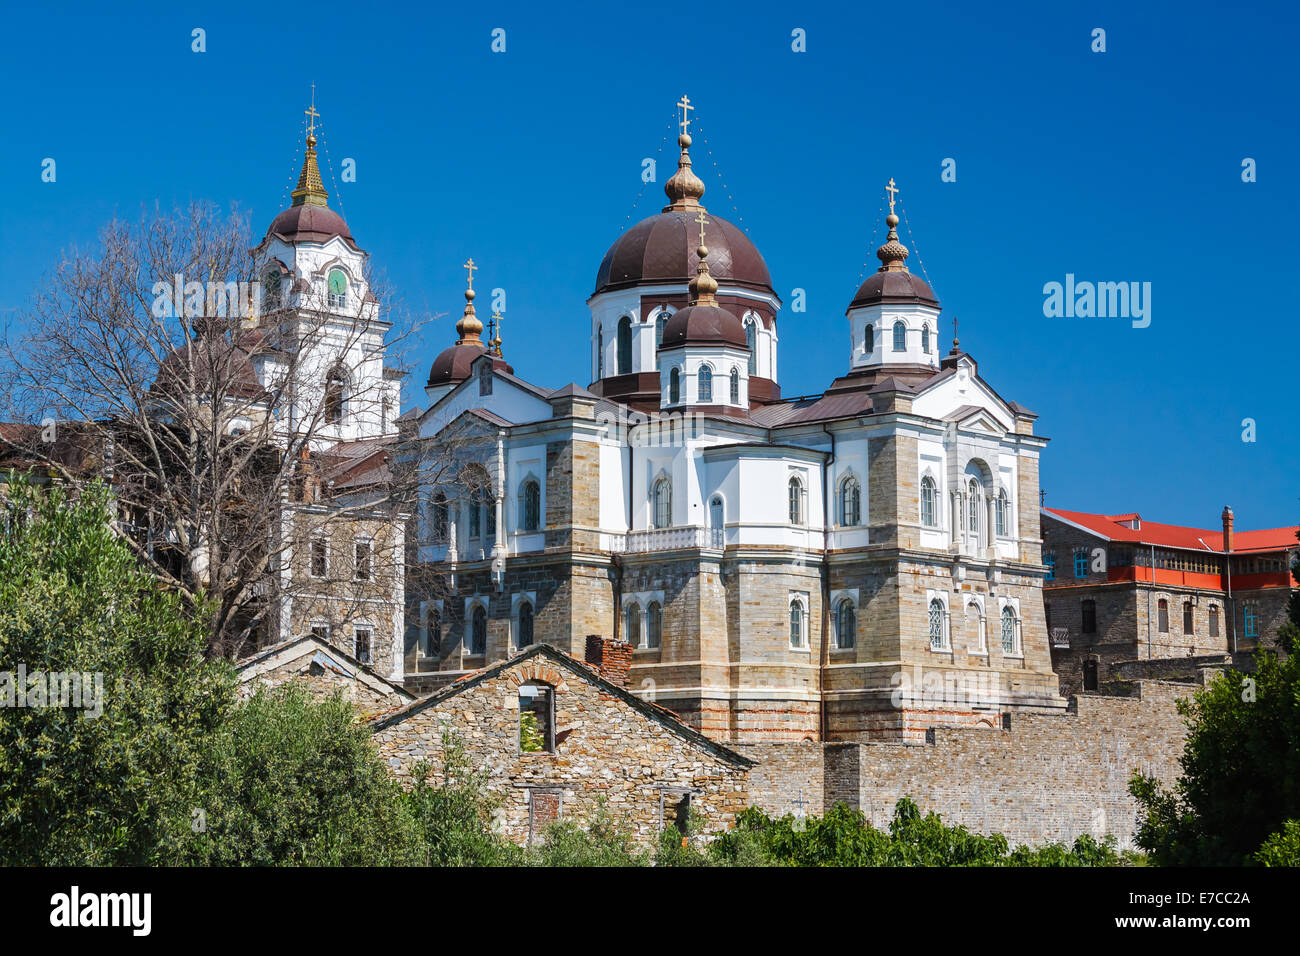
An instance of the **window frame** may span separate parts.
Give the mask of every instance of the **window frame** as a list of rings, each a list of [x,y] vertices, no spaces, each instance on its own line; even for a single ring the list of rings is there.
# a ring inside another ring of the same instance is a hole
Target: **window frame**
[[[374,555],[375,551],[373,538],[364,535],[354,537],[353,544],[353,581],[360,582],[369,582],[374,580]],[[361,560],[361,549],[364,545],[365,551],[365,562]]]

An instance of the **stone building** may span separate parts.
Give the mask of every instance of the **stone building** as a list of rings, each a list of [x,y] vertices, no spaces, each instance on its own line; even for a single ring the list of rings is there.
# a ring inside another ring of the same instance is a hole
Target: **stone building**
[[[669,204],[616,239],[597,269],[590,309],[591,385],[545,388],[522,377],[503,357],[500,336],[484,338],[471,282],[456,341],[433,360],[415,436],[396,457],[416,468],[455,444],[464,451],[460,465],[427,470],[409,540],[409,588],[405,669],[416,686],[436,686],[542,641],[576,655],[590,632],[616,636],[633,645],[632,687],[719,741],[917,739],[932,725],[997,727],[1006,712],[1062,712],[1042,614],[1038,478],[1043,439],[1034,433],[1035,414],[999,395],[956,341],[945,355],[940,346],[940,305],[928,282],[908,270],[892,200],[879,265],[848,304],[842,371],[820,395],[783,399],[779,382],[779,298],[763,258],[745,232],[705,210],[684,121],[678,169],[665,186]]]
[[[274,688],[291,681],[301,682],[312,694],[326,697],[337,692],[355,705],[363,716],[374,715],[408,703],[415,698],[401,685],[388,680],[360,661],[319,637],[309,634],[264,648],[239,662],[236,669],[240,681],[239,694],[245,700],[260,687]]]
[[[1060,677],[1062,694],[1096,690],[1107,681],[1136,672],[1173,674],[1169,667],[1117,668],[1123,662],[1183,659],[1193,671],[1207,657],[1233,658],[1271,643],[1287,617],[1289,600],[1295,586],[1291,571],[1300,550],[1296,527],[1234,532],[1232,509],[1224,507],[1220,531],[1149,522],[1137,514],[1100,515],[1052,508],[1042,509],[1044,560],[1049,569],[1043,595],[1051,633],[1053,666]]]
[[[676,715],[627,691],[625,684],[631,649],[613,642],[592,637],[586,663],[544,644],[535,644],[371,722],[377,747],[393,772],[406,783],[420,764],[428,763],[438,778],[450,739],[464,747],[475,768],[483,770],[490,793],[500,801],[503,834],[518,842],[532,842],[547,824],[566,817],[586,822],[602,807],[639,839],[653,839],[664,827],[675,826],[710,835],[727,829],[747,803],[746,776],[753,762],[687,726]]]

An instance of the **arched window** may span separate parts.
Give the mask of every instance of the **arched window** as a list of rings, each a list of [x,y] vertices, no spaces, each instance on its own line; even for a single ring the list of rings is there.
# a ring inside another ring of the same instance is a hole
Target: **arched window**
[[[745,321],[745,328],[747,347],[749,351],[748,366],[748,371],[750,375],[756,375],[756,336],[757,322],[751,317]]]
[[[660,477],[653,486],[653,527],[658,528],[668,528],[672,526],[672,490],[670,478]]]
[[[841,649],[854,648],[856,641],[856,629],[857,625],[856,612],[852,601],[846,598],[840,601],[837,607],[836,620],[836,646]]]
[[[474,539],[481,537],[481,515],[480,500],[478,492],[476,492],[470,496],[468,511],[468,534],[469,538]]]
[[[1219,611],[1217,606],[1211,605],[1209,608],[1209,616],[1208,620],[1210,637],[1219,637]]]
[[[863,346],[866,353],[871,354],[874,350],[874,326],[870,323],[865,326]]]
[[[662,638],[662,608],[658,602],[652,602],[647,609],[646,621],[647,625],[646,642],[646,647],[653,649],[660,647]]]
[[[597,327],[596,357],[597,371],[597,379],[603,378],[604,361],[603,348],[603,327]]]
[[[1162,598],[1158,602],[1158,629],[1160,633],[1167,633],[1169,629],[1168,608],[1168,601]]]
[[[1008,498],[1005,489],[1001,489],[995,501],[995,519],[996,535],[1005,537],[1008,533]]]
[[[1094,599],[1083,599],[1081,607],[1081,633],[1090,634],[1096,633],[1096,603]]]
[[[798,477],[791,477],[788,483],[788,512],[789,522],[793,525],[803,525],[803,486]]]
[[[680,376],[679,369],[675,367],[670,371],[669,392],[669,404],[676,404],[680,403]]]
[[[945,630],[945,609],[943,603],[938,598],[934,598],[929,602],[928,615],[928,631],[931,650],[944,650],[948,647]]]
[[[1190,601],[1185,601],[1183,605],[1183,634],[1194,634],[1194,623],[1193,606]]]
[[[639,606],[634,603],[629,603],[625,610],[625,632],[624,637],[626,642],[635,648],[641,646],[641,615]]]
[[[922,478],[921,487],[921,523],[925,526],[934,528],[937,524],[936,518],[937,512],[937,489],[935,481],[931,477],[927,476]]]
[[[426,656],[435,657],[439,655],[441,650],[441,612],[435,607],[429,607],[426,616],[426,635],[425,650]]]
[[[479,365],[478,373],[479,395],[488,395],[492,394],[493,382],[493,371],[491,362],[485,361]]]
[[[282,291],[282,275],[278,268],[272,267],[264,275],[262,284],[263,304],[266,311],[280,308],[283,302]]]
[[[861,490],[860,485],[856,478],[851,475],[842,480],[840,487],[840,508],[841,524],[845,526],[856,526],[860,524],[861,512]]]
[[[738,368],[732,367],[730,374],[730,401],[732,405],[740,405],[740,378]]]
[[[337,425],[342,423],[344,415],[344,392],[346,384],[346,378],[342,368],[335,368],[329,375],[326,382],[324,407],[325,419],[327,424]]]
[[[923,325],[921,337],[922,349],[924,353],[929,354],[930,350],[930,331],[927,325]]]
[[[722,530],[724,527],[724,503],[720,496],[715,496],[710,500],[709,511],[709,527],[716,530]]]
[[[805,614],[802,603],[798,600],[792,600],[790,604],[790,647],[795,648],[804,648]]]
[[[967,520],[968,531],[973,535],[977,535],[979,531],[979,515],[981,495],[981,485],[977,479],[971,478],[968,483]]]
[[[495,540],[496,530],[496,510],[494,497],[489,489],[481,489],[479,496],[480,504],[486,516],[486,533],[488,537]]]
[[[661,310],[657,315],[655,323],[655,340],[656,354],[655,365],[656,371],[659,367],[658,362],[658,354],[657,350],[662,346],[664,329],[670,316],[669,312]]]
[[[1017,654],[1017,623],[1015,613],[1011,605],[1003,606],[1001,614],[1001,646],[1004,654],[1013,655]]]
[[[433,531],[435,542],[440,543],[446,542],[448,537],[449,514],[446,495],[441,491],[437,491],[433,499]]]
[[[519,604],[518,617],[518,630],[517,647],[522,648],[532,645],[534,638],[534,613],[532,604],[528,601],[524,601]]]
[[[632,370],[632,349],[631,318],[624,315],[618,322],[617,331],[617,363],[618,369],[617,374],[629,374]]]
[[[521,529],[526,532],[534,532],[539,529],[540,521],[540,487],[537,481],[530,479],[524,482],[520,491],[520,501]]]
[[[477,656],[485,654],[487,634],[487,614],[485,608],[481,605],[476,605],[472,614],[470,647],[469,654]]]
[[[346,306],[348,281],[346,276],[342,270],[334,269],[328,274],[328,297],[330,308],[342,308]]]
[[[707,366],[701,366],[697,374],[697,401],[700,403],[706,403],[711,402],[713,398],[712,391],[712,370]]]
[[[901,321],[897,321],[893,327],[893,351],[900,352],[906,350],[906,325]]]

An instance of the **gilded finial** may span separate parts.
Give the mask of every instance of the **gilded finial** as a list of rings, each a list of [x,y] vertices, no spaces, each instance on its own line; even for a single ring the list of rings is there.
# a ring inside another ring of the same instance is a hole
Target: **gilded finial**
[[[489,343],[492,354],[498,357],[502,355],[501,348],[502,342],[502,338],[500,333],[503,322],[503,318],[498,312],[494,311],[490,321],[490,325],[493,331],[491,335]]]
[[[464,294],[466,302],[462,318],[458,321],[456,328],[460,337],[457,344],[481,344],[481,334],[483,330],[483,325],[476,315],[473,301],[476,295],[472,287],[473,277],[473,272],[478,268],[471,257],[463,266],[467,272],[467,287]]]
[[[316,139],[314,134],[315,122],[319,115],[314,106],[314,94],[315,86],[313,82],[311,104],[304,114],[308,117],[307,124],[306,149],[303,165],[297,186],[291,193],[292,206],[312,205],[327,206],[328,195],[324,187],[318,166],[315,147]]]
[[[952,347],[951,352],[956,354],[959,350],[958,327],[958,318],[954,314],[953,319],[953,323],[954,337],[952,341]]]
[[[709,222],[702,208],[694,221],[700,225],[700,242],[696,252],[699,261],[697,265],[697,274],[688,285],[694,305],[716,305],[715,297],[718,287],[717,281],[711,276],[706,259],[708,251],[705,241],[705,225]]]
[[[896,228],[900,221],[894,210],[896,195],[899,191],[892,176],[886,188],[889,198],[890,211],[886,219],[889,230],[886,242],[877,249],[877,256],[882,264],[878,271],[908,271],[904,263],[909,254],[908,248],[900,242]]]
[[[664,186],[665,193],[671,202],[662,211],[703,208],[700,201],[705,191],[704,183],[693,173],[689,149],[692,139],[687,129],[692,121],[689,117],[689,111],[694,110],[687,96],[685,94],[676,105],[681,111],[682,118],[678,122],[681,132],[678,138],[678,144],[681,150],[677,170]]]

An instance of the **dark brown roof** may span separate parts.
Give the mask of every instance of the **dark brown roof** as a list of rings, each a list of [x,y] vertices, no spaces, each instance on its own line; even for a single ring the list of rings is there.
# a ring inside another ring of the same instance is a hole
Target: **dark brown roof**
[[[729,311],[716,305],[695,305],[684,308],[673,314],[665,325],[660,349],[665,349],[694,344],[726,344],[747,350],[747,339],[744,327],[739,318]]]
[[[427,385],[456,384],[469,378],[472,362],[488,351],[482,342],[453,345],[443,350],[435,359],[432,365]],[[494,368],[512,373],[513,369],[502,358],[496,358],[493,363]]]
[[[699,244],[698,226],[689,212],[678,210],[657,214],[639,222],[616,240],[606,254],[598,270],[594,294],[644,283],[685,285],[695,273],[698,260],[695,251]],[[770,274],[760,252],[742,231],[721,217],[711,217],[707,229],[708,264],[710,273],[721,284],[747,287],[773,294]]]
[[[324,206],[305,204],[291,207],[276,215],[267,232],[267,237],[274,235],[289,243],[301,241],[324,242],[333,237],[340,237],[355,249],[356,244],[345,221],[339,214]]]
[[[230,396],[256,397],[263,390],[251,360],[252,355],[268,351],[262,331],[251,329],[232,333],[229,338],[221,334],[211,335],[203,334],[176,348],[162,360],[150,391],[165,391],[173,387],[188,392],[191,374],[186,369],[192,369],[193,387],[201,391],[213,386]],[[197,328],[203,320],[196,320]],[[212,320],[220,323],[228,320]]]
[[[919,303],[938,308],[939,303],[931,287],[920,277],[906,271],[881,270],[872,274],[862,283],[849,306],[850,310],[861,306],[884,303]]]

